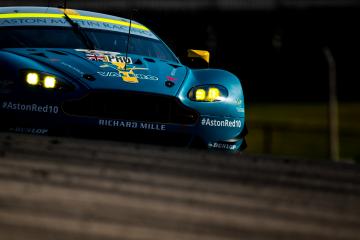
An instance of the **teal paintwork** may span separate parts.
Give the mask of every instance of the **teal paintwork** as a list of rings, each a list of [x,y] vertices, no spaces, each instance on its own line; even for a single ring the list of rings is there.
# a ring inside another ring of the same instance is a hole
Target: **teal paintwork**
[[[0,48],[0,63],[4,74],[0,77],[1,105],[0,112],[2,116],[10,116],[7,123],[2,129],[18,132],[49,134],[63,132],[67,129],[84,127],[97,130],[108,129],[125,130],[140,129],[150,134],[156,133],[167,134],[186,134],[191,136],[187,145],[191,145],[195,140],[201,142],[201,146],[211,149],[219,149],[229,151],[235,151],[245,147],[245,137],[246,133],[244,96],[240,81],[236,76],[229,72],[218,69],[191,69],[177,61],[171,61],[133,54],[127,54],[130,62],[125,68],[108,61],[94,61],[90,59],[94,54],[102,58],[112,56],[125,59],[125,53],[107,53],[100,50],[96,52],[84,49],[46,48]],[[198,116],[197,121],[190,124],[127,120],[102,117],[86,116],[73,116],[64,112],[64,102],[74,99],[80,99],[94,91],[107,91],[112,92],[121,91],[143,93],[169,97],[175,99],[188,108],[197,112]],[[59,82],[71,86],[72,90],[62,91],[43,89],[31,89],[24,86],[23,72],[32,70],[56,76]],[[189,99],[188,95],[191,88],[202,85],[222,85],[228,92],[228,96],[221,101],[209,102],[198,102]],[[14,7],[12,8],[0,8],[0,13],[18,12],[61,13],[60,9],[32,7]],[[84,11],[78,11],[82,15],[129,21],[122,18]],[[57,107],[59,112],[53,113],[49,112],[49,107]],[[128,80],[124,76],[131,76]]]

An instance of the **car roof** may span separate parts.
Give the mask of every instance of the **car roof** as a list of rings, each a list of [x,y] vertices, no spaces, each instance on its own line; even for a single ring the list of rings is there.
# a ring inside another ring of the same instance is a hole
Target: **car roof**
[[[13,7],[0,7],[0,27],[19,26],[57,26],[70,27],[70,25],[64,18],[64,12],[73,20],[79,24],[81,28],[86,28],[106,30],[128,33],[130,24],[130,20],[128,19],[100,13],[82,10],[57,8],[51,7],[19,6],[15,6]],[[131,33],[133,34],[151,38],[158,39],[156,35],[143,25],[133,20],[131,22]]]

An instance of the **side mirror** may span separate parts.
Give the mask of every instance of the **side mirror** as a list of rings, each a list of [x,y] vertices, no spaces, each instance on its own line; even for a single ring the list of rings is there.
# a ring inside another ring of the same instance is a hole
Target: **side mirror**
[[[197,50],[189,49],[188,48],[187,53],[186,65],[191,68],[208,68],[209,66],[210,55],[209,51],[201,50]]]

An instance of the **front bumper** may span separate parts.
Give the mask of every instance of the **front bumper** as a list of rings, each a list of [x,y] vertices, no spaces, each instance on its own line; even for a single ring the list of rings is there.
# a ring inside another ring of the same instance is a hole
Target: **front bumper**
[[[64,104],[52,103],[48,103],[44,104],[38,101],[21,101],[3,100],[1,103],[2,129],[15,132],[59,136],[67,136],[112,139],[127,141],[131,141],[155,144],[176,145],[228,150],[232,151],[238,149],[242,142],[242,138],[239,138],[244,127],[244,118],[230,118],[206,115],[198,115],[193,122],[179,123],[175,121],[171,123],[151,120],[147,121],[136,119],[135,120],[110,117],[87,116],[71,115],[64,110]]]

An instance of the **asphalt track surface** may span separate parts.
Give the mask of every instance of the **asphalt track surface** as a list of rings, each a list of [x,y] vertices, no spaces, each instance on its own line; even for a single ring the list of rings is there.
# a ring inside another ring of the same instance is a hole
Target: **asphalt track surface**
[[[157,240],[168,240],[187,239],[191,240],[236,239],[310,239],[314,240],[337,239],[360,239],[360,166],[351,164],[316,161],[272,158],[242,154],[231,154],[96,140],[57,138],[0,133],[0,240],[41,240],[45,239],[100,240],[132,240],[136,239]]]

